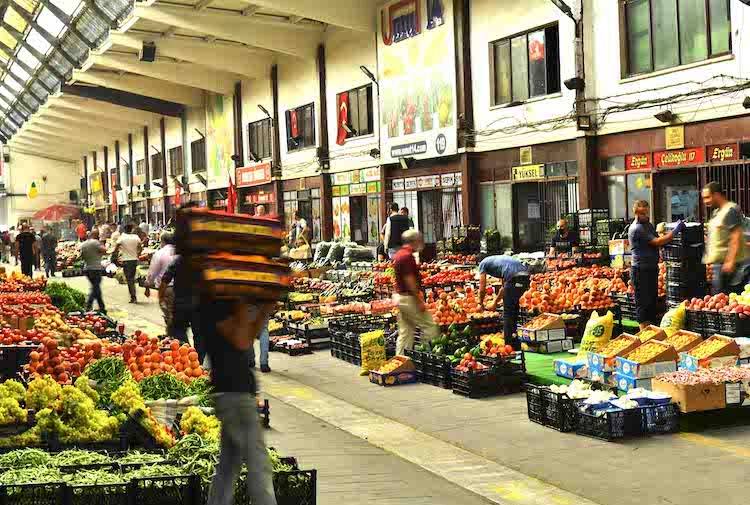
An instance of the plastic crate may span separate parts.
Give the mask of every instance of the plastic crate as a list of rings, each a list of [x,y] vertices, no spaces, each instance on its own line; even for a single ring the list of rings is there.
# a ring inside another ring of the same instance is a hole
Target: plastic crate
[[[575,430],[577,434],[599,439],[609,441],[635,436],[641,436],[644,432],[643,422],[640,408],[635,409],[621,410],[606,412],[598,416],[576,410],[577,414],[577,425]]]
[[[0,505],[60,505],[64,504],[65,484],[61,483],[46,483],[42,484],[17,484],[0,486]]]
[[[721,333],[723,330],[723,323],[722,314],[718,312],[704,311],[704,318],[705,324],[704,331],[712,334],[717,333]]]
[[[664,434],[675,433],[679,431],[679,427],[680,414],[679,405],[672,403],[664,405],[657,405],[641,407],[641,413],[643,429],[643,434]]]
[[[596,235],[604,238],[608,241],[615,235],[622,233],[628,226],[628,222],[623,219],[601,219],[596,221],[595,225]]]
[[[700,261],[704,252],[704,248],[702,244],[683,246],[684,245],[667,244],[662,249],[662,256],[665,261],[675,261],[679,262],[686,261]]]
[[[608,209],[584,209],[578,211],[578,223],[579,227],[589,227],[594,226],[597,221],[602,220],[608,219],[609,215]]]
[[[745,337],[750,336],[750,319],[741,317],[735,313],[719,313],[721,328],[720,334],[735,337]]]
[[[677,303],[696,297],[702,298],[706,293],[707,286],[705,282],[697,281],[693,283],[680,283],[669,281],[665,287],[667,300],[677,302]]]
[[[523,373],[526,371],[525,358],[525,354],[522,352],[517,352],[511,357],[492,357],[481,355],[477,358],[478,361],[486,365],[494,372],[499,375],[512,375],[516,373]]]
[[[133,503],[140,505],[199,505],[202,496],[199,476],[194,475],[180,476],[156,477],[132,479],[128,486],[128,494]]]
[[[548,387],[526,384],[527,405],[528,415],[530,420],[544,426],[552,428],[561,432],[566,432],[575,431],[577,424],[577,402],[569,397],[565,394],[552,392]]]
[[[30,354],[37,346],[19,345],[0,345],[0,379],[5,380],[13,378],[17,378],[24,365],[28,364]]]
[[[702,244],[704,241],[704,225],[701,223],[687,223],[690,225],[685,227],[684,231],[681,232],[674,235],[671,243],[677,245],[689,245]],[[672,231],[675,226],[671,223],[666,226],[667,231]]]
[[[706,283],[706,270],[702,263],[696,258],[691,260],[680,262],[666,262],[666,281],[684,284]]]
[[[687,310],[686,313],[686,328],[691,331],[698,333],[702,333],[705,329],[706,325],[705,316],[705,311]]]
[[[120,484],[75,485],[68,485],[64,487],[65,505],[130,505],[127,482]]]

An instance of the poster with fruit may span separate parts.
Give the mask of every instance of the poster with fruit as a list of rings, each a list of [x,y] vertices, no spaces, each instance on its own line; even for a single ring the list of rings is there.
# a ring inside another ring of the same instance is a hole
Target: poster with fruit
[[[452,0],[393,0],[381,7],[378,19],[378,62],[381,108],[381,157],[385,163],[393,163],[404,157],[427,158],[451,155],[457,152],[456,104],[455,39]]]

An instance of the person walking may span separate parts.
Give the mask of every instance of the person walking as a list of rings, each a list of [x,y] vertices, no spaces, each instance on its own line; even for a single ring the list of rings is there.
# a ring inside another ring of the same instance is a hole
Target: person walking
[[[86,240],[87,234],[87,228],[83,221],[79,221],[79,223],[75,229],[75,232],[79,242],[83,242]]]
[[[106,252],[106,248],[100,239],[99,231],[95,228],[90,234],[90,238],[81,244],[80,249],[81,257],[84,262],[84,272],[90,284],[90,289],[86,305],[86,310],[90,312],[93,308],[93,301],[97,302],[100,312],[106,314],[106,309],[101,288],[101,284],[104,271],[102,264],[102,259]]]
[[[479,263],[478,270],[480,276],[479,297],[480,304],[484,307],[484,303],[487,293],[487,277],[491,276],[502,281],[502,287],[496,292],[494,300],[490,306],[490,310],[495,310],[501,298],[503,302],[503,312],[504,326],[503,333],[505,344],[511,345],[515,350],[520,350],[520,344],[517,338],[517,323],[520,306],[520,298],[530,285],[530,278],[527,267],[520,261],[510,256],[500,255],[486,257]]]
[[[711,218],[708,223],[708,238],[703,262],[713,268],[713,287],[714,293],[741,293],[750,277],[750,257],[744,237],[744,215],[737,204],[728,200],[720,184],[716,182],[709,182],[702,190],[702,198],[705,205],[712,210]]]
[[[410,229],[408,216],[400,214],[400,210],[398,204],[394,202],[391,205],[391,214],[386,222],[384,234],[384,242],[389,258],[393,260],[395,255],[402,246],[402,239],[403,233]]]
[[[14,264],[18,266],[17,251],[17,246],[16,239],[18,235],[18,232],[15,227],[11,226],[9,230],[10,245],[11,251],[11,256],[14,260]]]
[[[170,328],[173,320],[173,291],[170,289],[163,290],[160,288],[162,279],[167,269],[172,262],[175,256],[174,235],[168,231],[161,234],[160,249],[153,254],[146,280],[146,287],[157,289],[159,296],[159,303],[165,322],[166,328]]]
[[[659,248],[672,241],[674,235],[683,231],[686,225],[680,220],[672,231],[659,235],[650,220],[650,207],[648,202],[644,200],[639,200],[634,203],[633,212],[635,219],[628,229],[628,237],[631,248],[631,279],[635,292],[634,297],[636,309],[636,318],[641,329],[658,322],[657,318],[659,261]]]
[[[419,269],[414,254],[420,252],[424,246],[422,234],[414,228],[404,231],[400,240],[404,244],[393,257],[394,279],[395,289],[398,294],[398,334],[396,350],[396,355],[403,355],[405,349],[412,349],[414,344],[414,335],[416,328],[420,328],[424,340],[432,340],[438,336],[439,330],[430,313],[426,309],[422,296]]]
[[[112,257],[117,259],[119,253],[119,259],[122,265],[130,296],[130,303],[137,303],[135,278],[139,256],[142,250],[142,243],[138,235],[133,233],[134,226],[128,223],[125,227],[124,232],[117,241]]]
[[[10,233],[8,230],[4,230],[0,236],[0,239],[2,243],[2,263],[6,263],[6,264],[10,263],[11,251],[11,242]]]
[[[56,248],[58,244],[57,237],[48,226],[43,232],[41,243],[41,254],[43,258],[45,267],[45,275],[50,278],[55,276],[56,268]]]
[[[22,224],[20,233],[16,236],[16,251],[17,261],[20,261],[22,274],[32,278],[33,275],[34,259],[38,248],[35,234],[30,231],[28,224]]]

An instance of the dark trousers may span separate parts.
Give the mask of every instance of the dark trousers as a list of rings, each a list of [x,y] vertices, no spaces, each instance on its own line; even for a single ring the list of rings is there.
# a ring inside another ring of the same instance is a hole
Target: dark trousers
[[[98,270],[87,270],[85,273],[91,285],[86,306],[87,310],[91,310],[93,307],[93,302],[96,301],[100,311],[104,312],[106,311],[101,289],[101,284],[103,272]]]
[[[53,253],[44,255],[45,273],[47,277],[53,277],[56,270],[56,254],[54,251]]]
[[[129,292],[131,301],[136,301],[136,285],[135,280],[137,265],[138,261],[123,261],[123,267],[124,275],[127,282]]]
[[[631,278],[635,291],[634,298],[636,309],[636,318],[639,323],[647,323],[657,324],[658,278],[658,266],[645,266],[639,265],[631,267]]]
[[[31,256],[21,256],[20,261],[22,274],[30,277],[34,276],[33,275],[34,258],[32,254]]]
[[[504,285],[503,305],[504,327],[504,339],[506,344],[510,344],[517,348],[518,342],[516,337],[518,316],[520,308],[519,301],[524,292],[528,290],[530,283],[530,276],[527,274],[518,274]]]

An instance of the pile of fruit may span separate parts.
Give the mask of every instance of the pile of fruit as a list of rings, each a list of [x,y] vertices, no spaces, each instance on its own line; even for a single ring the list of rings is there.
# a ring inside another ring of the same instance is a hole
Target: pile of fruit
[[[704,341],[689,351],[687,352],[695,358],[700,359],[708,358],[722,349],[731,343],[731,339],[725,339],[716,337],[712,337]]]
[[[59,341],[53,338],[45,337],[36,351],[31,351],[29,364],[25,366],[25,370],[31,377],[50,376],[60,384],[69,384],[71,380],[80,376],[82,371],[90,362],[110,353],[110,348],[98,340],[88,341],[85,345],[77,344],[67,347],[61,347]]]
[[[624,337],[620,337],[612,340],[601,350],[597,353],[607,357],[616,356],[632,345],[634,340],[628,337]]]
[[[675,372],[660,374],[656,378],[662,381],[678,385],[683,385],[718,384],[750,381],[750,368],[742,367],[717,367],[713,368],[700,368],[693,372],[683,370]]]
[[[15,293],[35,291],[43,291],[46,286],[46,278],[41,277],[34,279],[16,272],[12,272],[11,274],[0,273],[0,292],[5,293]]]
[[[428,295],[426,306],[427,310],[431,312],[435,321],[440,325],[449,325],[453,323],[462,324],[468,322],[470,314],[485,312],[480,305],[478,300],[475,296],[473,289],[469,286],[465,291],[465,296],[461,296],[459,292],[440,292],[436,299],[434,292]]]
[[[671,335],[668,335],[666,339],[663,340],[663,342],[673,346],[676,349],[682,349],[693,342],[701,339],[700,335],[693,333],[681,331],[677,331]]]
[[[199,356],[195,349],[186,344],[181,345],[179,341],[173,339],[169,345],[169,350],[161,351],[159,341],[156,337],[151,337],[140,331],[136,331],[135,338],[126,340],[122,346],[123,358],[129,369],[135,381],[140,381],[147,377],[164,372],[175,374],[182,382],[188,382],[196,378],[204,376],[206,373],[202,368],[198,360]]]
[[[149,407],[147,407],[136,383],[132,381],[126,381],[123,385],[112,394],[111,399],[114,405],[120,409],[146,429],[160,446],[167,448],[172,447],[175,442],[174,436],[169,428],[158,422],[154,417]]]
[[[477,265],[477,256],[473,254],[461,254],[447,253],[439,254],[439,259],[453,264],[462,265]]]
[[[489,369],[488,367],[482,363],[477,361],[476,357],[470,353],[466,353],[455,368],[458,372],[477,372]]]
[[[474,276],[473,272],[464,270],[443,270],[433,274],[430,274],[423,270],[420,272],[421,276],[421,285],[424,287],[431,287],[435,286],[440,287],[455,284],[465,284],[465,283],[473,280]]]
[[[98,336],[88,329],[72,326],[67,323],[59,313],[55,312],[49,312],[40,316],[34,320],[34,329],[45,331],[60,341],[61,346],[69,347],[77,343],[84,345],[92,341],[98,340]]]
[[[641,342],[646,342],[652,339],[657,336],[660,332],[660,330],[653,328],[647,328],[639,332],[638,336]]]
[[[103,316],[93,313],[88,313],[80,315],[67,315],[65,318],[66,323],[70,326],[80,328],[88,331],[94,334],[99,335],[103,334],[110,326],[109,321]]]
[[[527,329],[533,330],[542,328],[558,319],[556,315],[544,314],[534,318],[523,326],[526,330]]]
[[[448,329],[448,332],[431,341],[420,344],[415,347],[415,351],[428,352],[439,357],[446,357],[454,364],[460,361],[461,357],[470,350],[468,339],[471,335],[471,329],[468,325],[461,329],[453,323]],[[480,355],[478,347],[475,354]]]
[[[514,348],[510,345],[506,345],[495,343],[495,341],[491,338],[484,341],[480,347],[482,355],[492,358],[496,358],[498,357],[505,358],[510,357],[515,355]]]
[[[734,313],[743,319],[750,317],[750,296],[746,292],[741,295],[732,294],[728,296],[724,293],[720,293],[712,296],[707,295],[703,298],[692,298],[687,305],[687,310],[700,311],[704,311],[724,313]]]
[[[664,345],[657,342],[647,342],[634,350],[627,354],[626,359],[638,363],[647,363],[663,352],[665,349]]]
[[[613,303],[610,296],[613,282],[620,286],[617,279],[621,280],[621,273],[617,270],[608,267],[593,266],[576,268],[557,272],[550,272],[532,275],[530,287],[522,296],[520,302],[521,307],[529,311],[538,312],[561,313],[579,308],[587,310],[603,309],[611,307]]]

